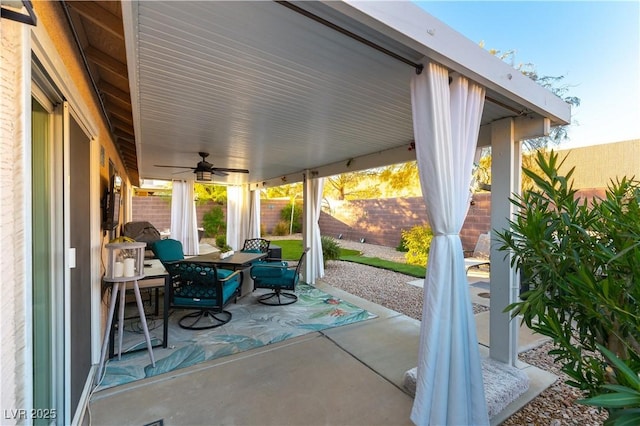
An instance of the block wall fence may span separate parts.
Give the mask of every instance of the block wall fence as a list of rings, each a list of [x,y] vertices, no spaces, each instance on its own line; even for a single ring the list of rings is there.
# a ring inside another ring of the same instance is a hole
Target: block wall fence
[[[392,247],[397,247],[400,243],[402,230],[406,230],[418,225],[427,224],[427,216],[422,196],[410,198],[396,198],[343,201],[332,201],[322,213],[319,222],[321,234],[336,238],[340,235],[343,239],[357,241],[363,238],[369,243]],[[472,251],[480,234],[490,231],[491,193],[478,193],[473,195],[471,204],[461,232],[462,245],[465,251]],[[170,217],[171,213],[170,198],[154,196],[138,196],[133,198],[132,211],[133,221],[149,221],[160,231],[168,230],[170,226]],[[261,200],[261,224],[264,234],[268,235],[280,220],[280,211],[288,204],[288,200]],[[589,199],[595,197],[604,198],[605,190],[601,188],[580,189],[577,197]],[[202,222],[203,215],[213,207],[213,202],[196,206],[199,227]],[[224,213],[227,206],[222,206]]]
[[[401,239],[401,232],[414,226],[426,224],[427,218],[422,197],[412,197],[345,201],[334,201],[321,215],[319,222],[321,234],[337,238],[339,234],[343,239],[358,241],[363,238],[369,243],[392,247],[398,246]],[[473,250],[479,234],[490,231],[490,193],[475,194],[461,233],[464,250]],[[170,230],[171,211],[170,198],[154,196],[135,196],[132,205],[132,221],[149,221],[160,231]],[[288,204],[288,200],[261,200],[261,225],[265,235],[269,234],[280,220],[280,211]],[[203,215],[213,207],[214,203],[210,202],[196,207],[198,225],[201,226]],[[223,210],[226,214],[226,206],[222,205]]]

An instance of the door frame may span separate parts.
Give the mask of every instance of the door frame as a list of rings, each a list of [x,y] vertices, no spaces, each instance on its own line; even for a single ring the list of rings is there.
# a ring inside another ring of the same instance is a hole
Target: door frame
[[[56,351],[62,359],[55,362],[60,367],[59,380],[62,385],[57,384],[54,391],[54,399],[59,401],[57,421],[61,424],[79,423],[85,411],[100,355],[101,317],[101,246],[99,193],[100,183],[100,151],[97,126],[91,109],[88,108],[74,80],[69,73],[55,45],[43,26],[31,27],[31,54],[30,63],[32,85],[41,89],[39,96],[46,95],[54,103],[58,103],[54,117],[54,167],[55,181],[51,195],[55,211],[60,213],[52,227],[52,245],[63,248],[61,253],[56,255],[52,267],[52,273],[63,280],[63,291],[56,295],[55,307],[60,309],[54,313],[63,323],[58,331],[63,337],[55,340],[62,346]],[[90,181],[89,185],[90,201],[90,231],[91,263],[90,268],[91,284],[91,358],[92,366],[86,381],[82,396],[75,411],[71,413],[70,370],[70,307],[70,212],[69,125],[70,115],[76,121],[90,141]],[[31,96],[39,90],[32,90]],[[30,102],[25,108],[31,109]],[[27,144],[31,143],[29,134]]]

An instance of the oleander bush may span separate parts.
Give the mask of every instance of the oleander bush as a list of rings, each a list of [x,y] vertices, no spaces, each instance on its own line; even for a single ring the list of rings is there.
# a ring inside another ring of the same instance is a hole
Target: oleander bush
[[[632,385],[618,370],[609,353],[632,371],[640,372],[640,181],[624,177],[610,183],[604,199],[577,199],[571,180],[574,168],[564,175],[557,174],[562,164],[556,153],[552,152],[547,156],[539,152],[536,158],[539,174],[525,168],[522,172],[534,181],[535,188],[511,199],[518,211],[509,230],[496,233],[501,250],[512,253],[512,262],[526,279],[529,290],[521,294],[520,300],[506,308],[514,316],[520,316],[530,329],[553,339],[556,348],[550,352],[569,377],[567,384],[581,389],[587,398],[610,393]],[[611,418],[615,419],[619,410],[625,410],[624,404],[616,407],[599,405],[610,410]],[[636,398],[636,407],[640,407],[640,399]]]

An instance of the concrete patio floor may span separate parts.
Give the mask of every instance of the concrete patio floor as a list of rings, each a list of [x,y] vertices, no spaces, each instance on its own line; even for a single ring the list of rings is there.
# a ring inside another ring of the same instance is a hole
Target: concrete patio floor
[[[324,284],[318,284],[320,289],[351,302],[378,315],[376,319],[313,333],[279,343],[199,364],[191,367],[98,392],[93,394],[88,411],[83,420],[84,425],[148,425],[161,420],[166,425],[395,425],[412,424],[409,418],[413,399],[403,388],[404,372],[416,366],[420,323],[413,319]],[[499,424],[540,393],[556,379],[554,375],[522,363],[520,367],[530,378],[530,389],[490,421],[493,426]],[[488,312],[476,315],[481,355],[488,356]],[[521,329],[519,347],[524,349],[540,342],[526,329]],[[479,296],[484,290],[469,286],[473,302],[487,305],[490,299]],[[485,277],[470,277],[470,283]]]

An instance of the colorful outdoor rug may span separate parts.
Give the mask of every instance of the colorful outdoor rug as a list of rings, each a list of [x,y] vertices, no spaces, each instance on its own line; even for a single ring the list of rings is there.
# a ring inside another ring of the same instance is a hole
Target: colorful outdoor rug
[[[256,302],[256,297],[264,292],[257,291],[238,300],[238,304],[231,304],[227,308],[233,315],[232,320],[223,326],[213,329],[197,331],[181,329],[176,323],[186,311],[177,310],[170,316],[169,329],[168,348],[156,347],[154,351],[156,366],[151,365],[148,352],[144,350],[132,353],[123,354],[120,361],[116,357],[108,361],[103,377],[96,390],[100,390],[183,368],[202,362],[256,348],[313,332],[375,318],[374,314],[326,293],[314,287],[302,283],[297,286],[296,293],[299,299],[296,303],[284,306],[265,306]],[[122,351],[144,348],[145,344],[138,320],[132,320],[124,327],[125,333]],[[153,344],[158,343],[162,335],[162,320],[148,320]]]

